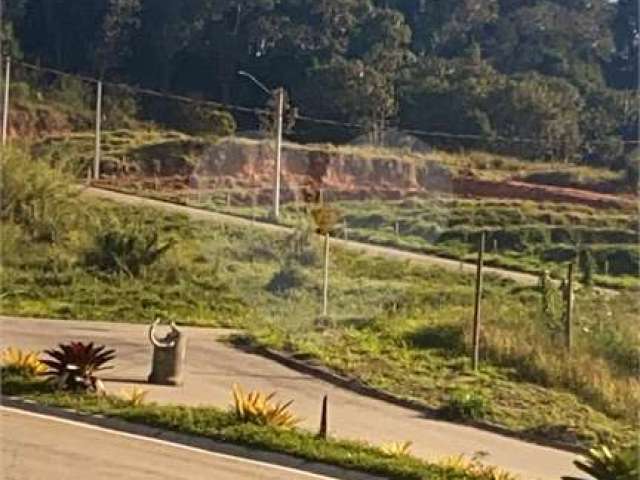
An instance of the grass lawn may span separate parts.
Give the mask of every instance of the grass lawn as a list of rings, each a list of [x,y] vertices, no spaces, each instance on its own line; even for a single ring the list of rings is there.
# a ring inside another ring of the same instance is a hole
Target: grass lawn
[[[556,279],[566,275],[566,263],[580,250],[589,250],[592,257],[592,280],[595,285],[617,289],[640,288],[640,247],[638,243],[638,216],[629,212],[603,211],[576,205],[562,205],[513,200],[472,200],[433,196],[429,198],[409,198],[397,201],[376,200],[336,201],[330,202],[343,212],[343,222],[336,231],[339,237],[466,261],[475,261],[480,231],[486,231],[486,265],[537,274],[547,269]],[[269,206],[227,205],[227,193],[222,192],[197,199],[192,196],[184,196],[182,201],[193,206],[266,221],[270,218]],[[286,204],[282,209],[282,223],[295,226],[305,214],[296,204]],[[162,197],[162,192],[146,192],[152,195]],[[330,201],[331,191],[325,195]]]
[[[158,315],[190,325],[231,326],[244,329],[253,341],[296,353],[400,395],[417,399],[459,421],[470,415],[539,437],[587,444],[597,440],[630,439],[640,401],[637,357],[639,345],[636,300],[630,292],[608,297],[583,288],[576,296],[575,345],[570,356],[563,348],[558,291],[543,292],[488,277],[483,302],[482,368],[479,374],[471,373],[468,352],[473,304],[473,280],[470,276],[400,261],[375,258],[334,249],[331,262],[330,319],[321,318],[321,246],[302,228],[287,238],[249,229],[193,221],[153,209],[125,207],[74,196],[69,192],[54,196],[47,188],[64,189],[53,174],[19,156],[19,176],[5,163],[3,186],[9,206],[28,205],[29,209],[6,208],[2,213],[3,258],[0,293],[3,314],[119,321],[147,322]],[[46,192],[47,204],[31,200],[33,192]],[[28,185],[19,181],[22,174],[33,180]],[[167,252],[155,252],[170,243]],[[47,182],[37,183],[40,174]]]
[[[496,480],[512,480],[516,477],[489,467],[459,467],[446,465],[447,459],[440,464],[426,462],[406,454],[392,454],[364,443],[334,439],[323,440],[308,432],[297,429],[285,429],[240,422],[232,412],[210,407],[161,406],[154,404],[134,405],[125,399],[114,396],[97,396],[89,394],[76,394],[54,391],[42,381],[14,375],[1,374],[3,394],[24,396],[44,405],[69,409],[85,413],[98,414],[151,426],[273,452],[284,453],[315,462],[320,462],[353,470],[381,475],[391,479],[414,480]]]

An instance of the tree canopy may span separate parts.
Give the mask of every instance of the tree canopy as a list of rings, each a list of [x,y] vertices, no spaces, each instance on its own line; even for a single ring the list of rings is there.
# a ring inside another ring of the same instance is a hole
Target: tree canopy
[[[471,147],[516,154],[531,158],[564,157],[623,169],[638,133],[638,52],[640,44],[637,0],[118,0],[10,0],[3,24],[4,38],[13,38],[14,50],[29,60],[68,71],[241,105],[265,105],[264,94],[236,75],[239,69],[251,72],[270,86],[284,86],[293,104],[304,115],[360,124],[374,133],[391,126],[414,130],[482,135],[482,140],[427,139],[452,148]],[[363,131],[338,130],[299,122],[292,133],[300,140],[347,140]],[[516,140],[525,137],[536,141],[528,144]]]

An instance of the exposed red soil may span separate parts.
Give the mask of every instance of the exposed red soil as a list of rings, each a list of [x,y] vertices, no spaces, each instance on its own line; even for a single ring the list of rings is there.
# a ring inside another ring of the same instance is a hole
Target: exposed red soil
[[[433,192],[449,193],[457,196],[528,200],[532,201],[582,204],[595,208],[636,209],[638,205],[632,196],[613,195],[571,188],[535,184],[518,181],[490,181],[456,173],[439,163],[437,155],[431,160],[418,164],[398,158],[380,157],[366,157],[318,149],[285,147],[283,152],[282,201],[297,201],[313,199],[321,189],[326,191],[330,199],[365,199],[369,198],[396,199]],[[252,203],[254,194],[257,202],[269,201],[274,167],[271,146],[265,143],[223,141],[204,152],[196,168],[189,165],[182,175],[176,175],[175,170],[164,172],[155,177],[142,176],[113,177],[106,179],[110,184],[136,185],[147,190],[179,191],[230,190],[234,203]]]

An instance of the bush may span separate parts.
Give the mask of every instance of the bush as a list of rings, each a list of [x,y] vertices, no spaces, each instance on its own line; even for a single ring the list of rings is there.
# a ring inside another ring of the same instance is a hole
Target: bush
[[[226,111],[221,110],[215,107],[199,103],[173,101],[168,103],[163,103],[159,105],[153,105],[147,108],[147,113],[152,119],[161,123],[170,128],[194,135],[205,136],[221,137],[233,135],[236,129],[236,123],[232,115]]]
[[[290,290],[300,288],[308,282],[308,276],[305,271],[301,267],[290,262],[286,262],[272,277],[266,286],[266,290],[274,294],[285,294]]]
[[[488,400],[481,392],[464,389],[459,389],[454,391],[448,396],[446,404],[442,409],[442,413],[446,418],[454,420],[458,419],[471,420],[480,419],[485,417],[489,413]]]
[[[55,169],[42,162],[37,162],[20,149],[5,149],[0,160],[1,172],[1,195],[0,218],[4,221],[10,221],[21,225],[34,240],[52,242],[59,240],[71,222],[77,220],[78,212],[75,201],[78,191],[73,188],[73,180],[59,169]]]
[[[144,268],[154,263],[173,245],[172,241],[160,244],[158,233],[138,226],[132,228],[112,229],[95,234],[93,246],[85,253],[84,260],[85,266],[109,273],[125,273],[131,276],[138,276]]]
[[[582,275],[581,281],[584,285],[589,286],[593,286],[594,264],[594,259],[591,251],[587,249],[580,252],[579,259],[579,265]]]

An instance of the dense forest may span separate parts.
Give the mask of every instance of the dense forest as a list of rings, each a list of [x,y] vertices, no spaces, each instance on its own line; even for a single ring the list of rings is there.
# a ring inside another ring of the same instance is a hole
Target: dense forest
[[[63,70],[141,86],[248,106],[265,105],[265,94],[237,75],[238,69],[250,72],[270,86],[284,85],[292,102],[303,115],[356,123],[374,131],[390,128],[470,135],[470,139],[430,137],[424,140],[450,147],[479,148],[533,158],[564,158],[614,168],[625,168],[633,155],[638,133],[638,79],[639,47],[638,0],[288,0],[10,0],[5,7],[3,31],[14,56]],[[362,132],[341,128],[334,128],[300,121],[292,134],[300,140],[346,141]]]

